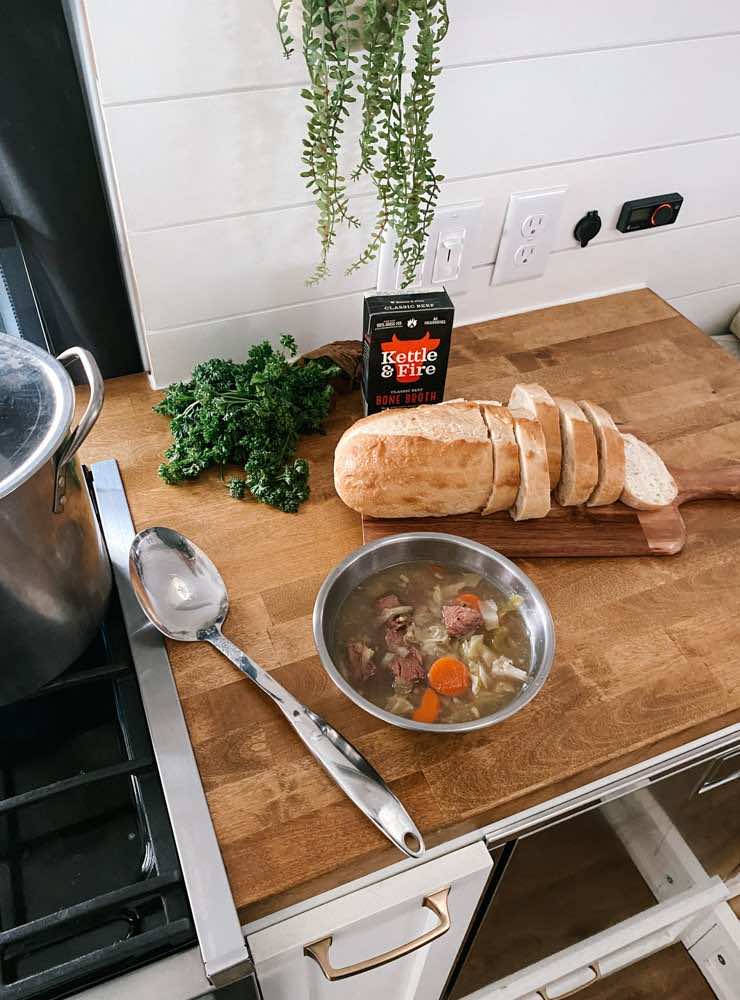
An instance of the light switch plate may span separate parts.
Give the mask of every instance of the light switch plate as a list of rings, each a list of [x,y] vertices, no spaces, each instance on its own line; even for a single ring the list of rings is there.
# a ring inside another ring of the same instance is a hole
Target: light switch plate
[[[543,275],[546,269],[548,256],[555,246],[567,187],[511,194],[506,217],[492,276],[492,284],[500,284],[532,279]]]
[[[459,294],[467,289],[477,254],[480,220],[483,209],[482,201],[451,206],[443,206],[438,209],[429,232],[424,261],[417,274],[417,280],[405,290],[417,288],[446,288],[451,295]],[[400,268],[393,256],[396,239],[389,239],[384,245],[379,256],[377,291],[392,291],[400,288]]]

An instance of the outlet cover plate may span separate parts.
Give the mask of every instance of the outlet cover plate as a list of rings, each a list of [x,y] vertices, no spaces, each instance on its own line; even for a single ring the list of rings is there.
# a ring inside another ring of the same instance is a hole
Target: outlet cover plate
[[[545,272],[548,258],[556,244],[567,187],[511,194],[502,235],[492,275],[492,284],[501,284],[526,280],[542,276]]]
[[[466,291],[469,285],[472,269],[479,255],[479,236],[480,222],[484,207],[482,202],[473,202],[450,206],[442,206],[438,208],[428,236],[424,261],[417,273],[417,280],[405,290],[409,291],[420,288],[445,288],[452,296]],[[394,259],[395,235],[383,245],[379,257],[377,287],[378,293],[400,289],[400,268]],[[455,256],[454,266],[449,268],[439,255],[451,253]]]

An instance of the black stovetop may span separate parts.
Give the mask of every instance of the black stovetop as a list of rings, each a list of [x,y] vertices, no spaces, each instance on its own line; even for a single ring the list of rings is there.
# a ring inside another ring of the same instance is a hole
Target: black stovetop
[[[0,709],[0,1000],[56,1000],[195,942],[195,933],[119,606],[114,602],[96,640],[75,665],[36,696]]]

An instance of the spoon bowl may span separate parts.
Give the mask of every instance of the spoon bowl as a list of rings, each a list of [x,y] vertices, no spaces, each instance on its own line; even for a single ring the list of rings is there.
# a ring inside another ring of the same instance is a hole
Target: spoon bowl
[[[180,641],[203,641],[207,632],[221,627],[228,613],[229,603],[225,584],[215,565],[195,544],[176,531],[165,527],[153,527],[139,533],[132,544],[130,552],[130,576],[136,596],[147,615],[160,631],[168,637]]]

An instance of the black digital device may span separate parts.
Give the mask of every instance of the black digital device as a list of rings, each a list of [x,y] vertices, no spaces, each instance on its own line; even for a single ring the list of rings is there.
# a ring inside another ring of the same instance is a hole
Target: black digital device
[[[670,194],[628,201],[624,203],[617,224],[617,229],[624,233],[660,227],[674,223],[683,203],[683,198],[679,193],[675,192]]]

